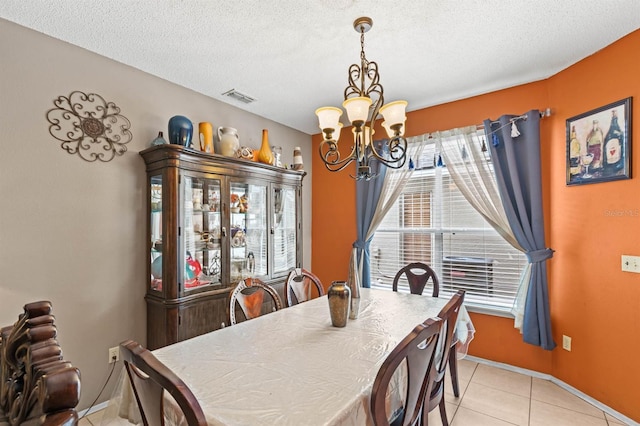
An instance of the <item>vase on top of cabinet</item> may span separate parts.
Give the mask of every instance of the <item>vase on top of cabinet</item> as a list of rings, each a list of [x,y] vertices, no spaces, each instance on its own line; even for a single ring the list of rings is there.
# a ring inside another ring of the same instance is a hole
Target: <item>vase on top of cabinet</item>
[[[253,276],[274,286],[284,298],[283,284],[289,269],[302,266],[301,195],[304,173],[238,159],[207,154],[177,145],[167,144],[148,148],[140,153],[146,163],[148,187],[148,284],[145,298],[147,303],[147,347],[154,349],[196,336],[225,326],[227,321],[227,298],[230,291],[239,281]]]

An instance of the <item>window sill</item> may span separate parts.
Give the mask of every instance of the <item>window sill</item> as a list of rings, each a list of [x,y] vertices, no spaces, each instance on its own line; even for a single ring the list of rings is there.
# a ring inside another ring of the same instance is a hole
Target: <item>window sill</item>
[[[510,309],[506,308],[501,308],[493,306],[478,304],[471,302],[464,302],[465,306],[468,312],[494,316],[507,318],[514,319],[514,315],[510,311]]]

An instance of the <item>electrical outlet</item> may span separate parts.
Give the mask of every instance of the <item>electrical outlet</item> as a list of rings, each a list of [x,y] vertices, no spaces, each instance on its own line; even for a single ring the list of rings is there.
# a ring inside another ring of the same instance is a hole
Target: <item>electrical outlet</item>
[[[108,363],[111,363],[116,362],[120,360],[120,351],[119,346],[117,346],[109,349],[109,359]]]
[[[622,271],[629,272],[640,273],[640,257],[636,256],[626,255],[621,255],[621,261],[622,265],[621,266]]]
[[[562,346],[564,350],[571,351],[571,337],[567,336],[568,335],[563,335],[563,337]]]

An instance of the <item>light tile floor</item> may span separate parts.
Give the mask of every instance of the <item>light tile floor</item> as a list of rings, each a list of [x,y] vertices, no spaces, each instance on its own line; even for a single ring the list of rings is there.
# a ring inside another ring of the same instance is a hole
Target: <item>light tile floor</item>
[[[593,426],[624,425],[625,423],[611,416],[571,393],[549,381],[466,360],[460,360],[458,366],[459,372],[460,398],[454,398],[449,377],[446,378],[445,397],[448,418],[450,426],[507,426],[511,425],[534,426]],[[437,409],[429,413],[429,426],[443,426]]]
[[[466,360],[460,360],[458,365],[459,373],[460,398],[454,398],[449,378],[446,379],[445,397],[448,420],[451,426],[508,426],[512,425],[533,426],[609,426],[624,425],[625,423],[613,417],[549,381]],[[99,426],[103,411],[99,411],[79,421],[80,426]],[[429,413],[429,426],[442,426],[438,408]]]

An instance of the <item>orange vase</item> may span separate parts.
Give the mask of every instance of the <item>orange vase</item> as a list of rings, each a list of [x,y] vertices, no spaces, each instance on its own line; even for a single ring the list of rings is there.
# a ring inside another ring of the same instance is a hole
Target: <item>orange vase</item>
[[[263,128],[262,135],[262,143],[258,155],[258,161],[262,163],[269,164],[273,164],[273,154],[270,147],[268,136],[268,130]]]

